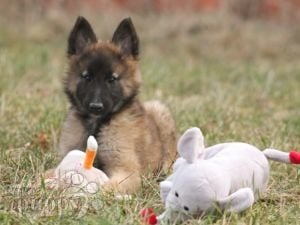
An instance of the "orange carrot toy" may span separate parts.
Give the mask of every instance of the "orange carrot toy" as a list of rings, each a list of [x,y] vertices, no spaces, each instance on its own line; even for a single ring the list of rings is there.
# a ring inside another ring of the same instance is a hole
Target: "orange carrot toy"
[[[91,169],[93,167],[93,163],[96,155],[98,146],[97,142],[93,136],[89,136],[87,142],[86,155],[84,160],[83,167],[86,169]]]

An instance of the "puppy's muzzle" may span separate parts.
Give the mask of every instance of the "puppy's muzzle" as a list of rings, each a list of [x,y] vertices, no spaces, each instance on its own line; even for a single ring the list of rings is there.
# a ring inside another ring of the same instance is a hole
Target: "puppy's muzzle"
[[[96,114],[103,112],[104,108],[103,103],[99,102],[93,102],[89,104],[89,110],[94,113],[98,113]]]

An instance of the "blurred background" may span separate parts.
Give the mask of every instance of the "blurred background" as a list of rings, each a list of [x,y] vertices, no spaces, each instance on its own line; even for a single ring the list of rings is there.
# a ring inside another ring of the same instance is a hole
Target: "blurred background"
[[[62,82],[67,62],[65,55],[68,34],[80,14],[90,21],[99,39],[109,40],[119,22],[125,17],[131,16],[141,41],[140,65],[144,80],[142,95],[144,99],[157,98],[169,104],[175,116],[180,132],[192,124],[201,126],[210,132],[233,123],[237,117],[239,122],[249,121],[254,125],[266,120],[272,110],[276,111],[271,117],[282,120],[295,111],[295,119],[299,116],[298,85],[300,67],[298,61],[300,57],[300,0],[136,0],[11,0],[0,0],[0,64],[1,124],[5,124],[1,140],[4,145],[11,145],[11,137],[15,135],[17,142],[22,146],[26,141],[47,143],[49,149],[55,149],[59,134],[59,128],[68,106],[63,90]],[[227,138],[248,138],[233,129]],[[284,103],[281,108],[274,108]],[[256,110],[261,107],[266,109]]]
[[[84,16],[90,21],[99,39],[110,40],[117,25],[125,17],[131,16],[141,41],[140,65],[144,80],[141,95],[144,100],[157,98],[168,104],[175,116],[179,132],[192,125],[200,126],[214,137],[214,132],[222,139],[217,129],[232,128],[225,135],[227,139],[246,139],[253,134],[238,132],[243,123],[249,124],[253,127],[273,118],[272,124],[278,121],[290,121],[290,116],[295,114],[291,123],[293,127],[300,127],[299,116],[299,76],[300,66],[298,62],[300,57],[300,0],[136,0],[0,0],[0,65],[1,123],[6,128],[1,131],[3,146],[11,145],[11,136],[15,137],[17,146],[27,142],[38,143],[50,150],[56,149],[61,124],[68,106],[63,90],[62,82],[67,62],[65,53],[68,35],[78,15]],[[274,129],[267,125],[262,129]],[[299,130],[294,130],[299,137]]]
[[[177,12],[189,11],[190,12],[209,11],[227,10],[239,16],[244,19],[247,19],[257,17],[269,18],[282,17],[293,17],[297,16],[300,5],[300,0],[188,0],[184,1],[180,0],[105,0],[88,0],[84,1],[80,0],[22,0],[19,1],[15,0],[10,1],[6,0],[1,1],[2,10],[8,13],[13,13],[20,14],[20,12],[25,13],[29,11],[35,11],[40,14],[48,13],[49,11],[58,10],[62,10],[67,13],[82,12],[82,10],[87,10],[97,12],[110,10],[114,11],[119,10],[130,10],[136,12],[152,12],[156,13]]]

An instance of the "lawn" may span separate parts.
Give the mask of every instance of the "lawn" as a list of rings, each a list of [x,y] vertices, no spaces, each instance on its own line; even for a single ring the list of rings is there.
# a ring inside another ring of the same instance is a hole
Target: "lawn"
[[[224,14],[196,14],[166,15],[116,13],[98,15],[86,14],[101,39],[109,39],[117,24],[123,17],[131,15],[141,39],[141,53],[140,68],[143,75],[143,84],[140,97],[145,100],[159,99],[169,106],[176,120],[178,136],[190,126],[199,126],[205,135],[206,145],[230,141],[242,141],[255,145],[261,149],[272,147],[283,150],[300,149],[300,29],[295,24],[282,21],[242,21]],[[67,61],[65,57],[66,40],[76,15],[35,15],[18,18],[1,18],[0,27],[0,180],[0,224],[140,224],[139,212],[144,207],[153,207],[158,214],[164,210],[160,201],[158,184],[153,177],[144,177],[141,188],[131,200],[123,201],[97,195],[88,200],[76,202],[64,201],[59,192],[52,192],[44,189],[42,183],[37,190],[30,189],[29,185],[35,185],[42,172],[57,165],[58,161],[56,155],[61,125],[68,107],[67,100],[63,92],[62,82]],[[210,215],[201,220],[190,220],[185,224],[261,224],[268,225],[291,224],[295,225],[300,224],[300,168],[272,162],[270,179],[267,193],[250,209],[241,214],[226,214]]]

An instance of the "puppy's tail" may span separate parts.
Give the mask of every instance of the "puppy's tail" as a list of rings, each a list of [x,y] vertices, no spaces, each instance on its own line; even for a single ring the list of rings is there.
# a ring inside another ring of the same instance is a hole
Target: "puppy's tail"
[[[279,162],[291,164],[300,164],[300,152],[295,151],[285,152],[279,150],[268,148],[263,151],[264,154],[268,159]]]
[[[144,106],[149,117],[154,119],[153,120],[153,121],[157,127],[158,131],[158,136],[161,138],[163,147],[163,170],[166,172],[170,169],[176,157],[176,133],[175,122],[171,114],[171,113],[167,107],[159,101],[149,101],[144,103]]]

